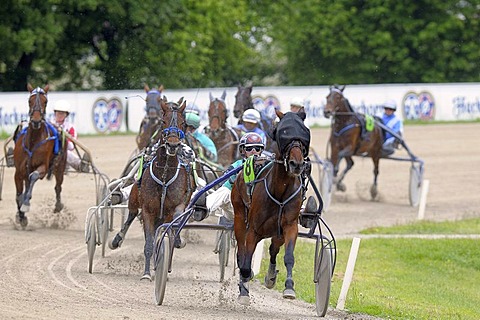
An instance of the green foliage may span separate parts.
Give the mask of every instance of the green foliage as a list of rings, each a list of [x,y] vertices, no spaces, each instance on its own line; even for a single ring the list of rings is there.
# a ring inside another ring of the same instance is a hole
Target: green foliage
[[[319,0],[279,1],[245,0],[204,1],[178,0],[155,1],[117,0],[27,0],[21,1],[5,0],[0,16],[0,91],[24,91],[27,81],[40,85],[50,82],[55,90],[121,89],[141,88],[145,82],[155,87],[161,83],[168,88],[223,87],[251,81],[256,85],[317,85],[337,83],[365,84],[370,83],[444,82],[479,81],[479,35],[478,1],[425,0],[405,2],[389,0],[356,1],[346,0],[327,2]]]

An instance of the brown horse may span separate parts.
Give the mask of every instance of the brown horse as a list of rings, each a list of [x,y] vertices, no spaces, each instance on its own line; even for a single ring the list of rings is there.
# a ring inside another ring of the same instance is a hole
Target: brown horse
[[[374,181],[370,191],[372,199],[376,198],[378,194],[377,185],[377,178],[379,171],[379,160],[381,157],[381,153],[383,141],[383,131],[379,126],[375,126],[370,131],[366,129],[366,125],[367,119],[365,115],[355,112],[347,99],[343,95],[344,86],[331,86],[330,91],[327,97],[327,102],[324,110],[324,114],[326,118],[332,117],[330,140],[331,155],[330,160],[334,167],[334,180],[338,190],[345,191],[346,187],[342,182],[347,172],[353,167],[354,163],[352,156],[367,156],[372,158],[374,166]],[[344,157],[347,163],[346,167],[339,177],[337,177],[340,162]]]
[[[269,161],[260,170],[262,159],[257,158],[252,166],[256,176],[249,182],[245,182],[244,174],[238,174],[231,193],[231,198],[234,211],[234,231],[238,245],[237,260],[240,271],[239,296],[239,304],[249,304],[249,295],[247,283],[254,276],[251,269],[252,257],[258,242],[265,238],[272,238],[270,249],[270,267],[265,279],[265,284],[268,288],[272,288],[276,281],[276,258],[281,246],[285,243],[285,253],[284,260],[287,271],[287,277],[283,294],[284,298],[295,299],[295,294],[292,273],[294,262],[294,252],[298,231],[298,219],[305,192],[304,171],[307,163],[304,159],[308,156],[310,140],[310,131],[304,124],[300,115],[295,113],[288,113],[284,114],[277,110],[277,116],[281,119],[273,135],[280,151],[276,156],[275,160]],[[252,171],[250,166],[244,164],[244,172]]]
[[[242,123],[242,118],[244,111],[250,109],[254,109],[254,106],[252,96],[252,91],[253,87],[251,85],[246,87],[238,86],[238,90],[235,96],[235,103],[233,112],[234,116],[239,119],[238,124]],[[261,129],[265,132],[267,139],[265,147],[265,150],[275,153],[279,152],[277,151],[276,145],[273,141],[271,131],[272,133],[274,126],[273,121],[267,118],[262,115],[261,122],[258,124],[260,129]]]
[[[43,89],[39,87],[34,89],[29,83],[26,87],[30,93],[28,101],[29,105],[29,120],[28,127],[15,134],[15,144],[14,153],[15,173],[14,177],[16,188],[16,201],[18,210],[15,221],[25,228],[28,224],[28,220],[25,213],[29,211],[33,188],[36,181],[43,179],[45,176],[49,179],[54,171],[56,181],[55,187],[56,199],[54,212],[59,212],[63,209],[63,205],[61,201],[61,194],[65,168],[66,164],[66,144],[59,146],[58,133],[56,128],[45,120],[46,108],[48,100],[47,94],[49,87],[47,84]]]
[[[144,89],[147,94],[145,101],[146,101],[146,115],[142,121],[140,127],[139,132],[136,139],[138,150],[142,150],[146,147],[155,143],[158,139],[160,135],[159,132],[161,126],[162,112],[161,105],[163,86],[162,84],[158,89],[150,89],[148,85],[145,84]]]
[[[163,114],[161,138],[160,143],[157,147],[153,158],[144,167],[144,171],[140,183],[134,184],[128,202],[129,214],[125,223],[109,245],[111,249],[116,249],[121,245],[130,226],[141,208],[145,240],[144,252],[145,258],[145,269],[142,278],[151,280],[150,263],[153,252],[155,231],[161,225],[172,221],[174,216],[183,212],[188,204],[195,187],[192,170],[190,163],[193,159],[185,150],[181,141],[184,137],[184,132],[179,129],[184,127],[184,119],[183,112],[187,103],[181,98],[178,103],[168,102],[164,96],[161,103]],[[176,239],[175,245],[178,247],[182,246],[181,239]]]
[[[239,157],[238,153],[239,133],[227,124],[228,110],[225,102],[226,92],[225,90],[220,98],[214,98],[210,92],[210,102],[208,111],[209,125],[206,129],[206,133],[213,141],[217,149],[218,162],[223,168],[227,168],[232,163]]]

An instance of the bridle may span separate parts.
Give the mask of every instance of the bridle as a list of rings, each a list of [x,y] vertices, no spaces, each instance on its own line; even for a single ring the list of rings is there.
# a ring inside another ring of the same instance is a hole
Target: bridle
[[[34,97],[35,95],[35,100],[34,104],[30,108],[29,114],[30,120],[34,129],[39,129],[40,127],[41,122],[44,121],[45,115],[45,108],[42,108],[41,95],[44,95],[46,100],[45,101],[45,107],[47,106],[48,100],[47,95],[45,91],[39,87],[35,88],[30,94],[29,101],[33,95]],[[41,116],[41,119],[37,121],[32,119],[35,112],[39,112]]]

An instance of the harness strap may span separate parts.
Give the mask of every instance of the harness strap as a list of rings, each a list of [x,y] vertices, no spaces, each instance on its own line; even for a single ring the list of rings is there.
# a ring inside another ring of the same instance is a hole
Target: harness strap
[[[299,176],[300,185],[298,189],[284,201],[282,202],[279,201],[273,197],[268,189],[268,187],[266,179],[264,179],[265,190],[272,201],[273,201],[279,206],[278,215],[278,220],[277,222],[278,228],[277,232],[279,237],[281,234],[281,218],[284,206],[296,196],[304,186],[302,179]]]

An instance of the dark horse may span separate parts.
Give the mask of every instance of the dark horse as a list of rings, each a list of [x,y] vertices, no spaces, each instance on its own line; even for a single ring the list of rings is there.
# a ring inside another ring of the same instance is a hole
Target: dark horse
[[[252,91],[253,87],[251,85],[246,87],[238,86],[238,90],[235,96],[235,103],[233,113],[235,117],[239,119],[239,124],[242,123],[242,116],[244,112],[249,109],[253,109],[254,107],[252,99]],[[275,153],[277,152],[276,145],[273,141],[272,136],[272,132],[274,127],[273,120],[264,117],[261,112],[262,118],[258,128],[262,129],[266,133],[267,139],[266,143],[265,150]]]
[[[154,144],[158,140],[159,136],[159,131],[161,126],[162,110],[160,105],[162,98],[163,84],[157,89],[150,89],[148,85],[145,84],[144,89],[147,94],[146,99],[146,114],[140,125],[139,132],[136,138],[137,148],[141,151],[146,147]]]
[[[152,159],[146,163],[140,183],[133,186],[128,202],[129,216],[119,232],[110,243],[110,249],[116,249],[121,245],[132,222],[138,215],[140,207],[143,223],[145,242],[144,250],[145,260],[145,269],[142,278],[151,280],[150,263],[153,252],[155,231],[161,224],[171,222],[174,216],[183,212],[188,204],[195,187],[191,165],[192,157],[185,150],[181,141],[184,137],[184,133],[180,128],[184,127],[184,119],[183,112],[187,103],[181,98],[178,103],[168,102],[164,96],[161,102],[163,114],[161,137],[158,143],[154,146],[155,152]],[[183,244],[177,238],[175,245],[179,247]]]
[[[15,133],[14,161],[16,170],[14,177],[16,188],[16,201],[18,210],[15,221],[25,228],[28,224],[28,220],[25,213],[29,211],[33,188],[36,181],[45,177],[50,178],[54,171],[56,182],[55,186],[56,200],[54,212],[59,212],[63,209],[63,205],[61,201],[61,194],[65,168],[66,164],[66,144],[59,146],[58,132],[56,128],[45,120],[46,108],[48,100],[47,94],[49,87],[47,84],[43,89],[39,87],[34,89],[29,83],[26,87],[30,93],[28,101],[29,105],[29,122],[26,128]]]
[[[374,181],[370,191],[372,199],[376,198],[378,194],[377,185],[377,178],[379,171],[379,161],[380,160],[384,134],[381,128],[375,125],[372,129],[368,130],[366,125],[369,120],[365,115],[355,112],[347,99],[343,95],[344,86],[330,86],[330,92],[327,97],[327,102],[324,110],[324,114],[326,118],[332,117],[330,140],[331,153],[330,160],[334,167],[334,177],[338,191],[345,191],[346,187],[342,182],[347,172],[353,167],[354,163],[351,156],[367,156],[372,158],[374,166]],[[344,158],[348,164],[339,177],[337,177],[340,161]],[[375,120],[370,118],[370,122]],[[376,121],[382,121],[378,119]]]
[[[210,102],[208,111],[209,125],[205,130],[207,134],[213,141],[217,149],[218,160],[217,162],[225,168],[226,168],[238,158],[238,152],[239,132],[235,131],[232,127],[227,124],[228,112],[225,100],[226,92],[225,90],[220,98],[214,98],[210,92]]]
[[[277,109],[276,113],[280,120],[274,132],[274,137],[280,151],[276,156],[275,160],[268,161],[260,171],[262,158],[254,160],[253,170],[256,176],[250,182],[246,182],[242,173],[238,174],[233,187],[231,195],[232,204],[234,209],[234,231],[238,245],[237,260],[240,271],[239,296],[239,304],[249,304],[249,294],[247,283],[254,276],[251,267],[252,259],[257,243],[265,238],[273,239],[269,249],[270,257],[270,264],[268,272],[265,278],[265,284],[268,288],[272,288],[276,281],[276,258],[281,246],[285,243],[285,252],[284,261],[287,271],[287,277],[283,294],[284,298],[295,299],[295,294],[292,273],[294,262],[294,252],[298,231],[298,221],[301,207],[305,192],[304,177],[304,169],[307,163],[305,159],[309,154],[310,130],[304,125],[302,115],[295,113],[283,113]],[[244,171],[252,171],[251,167],[244,163]]]

